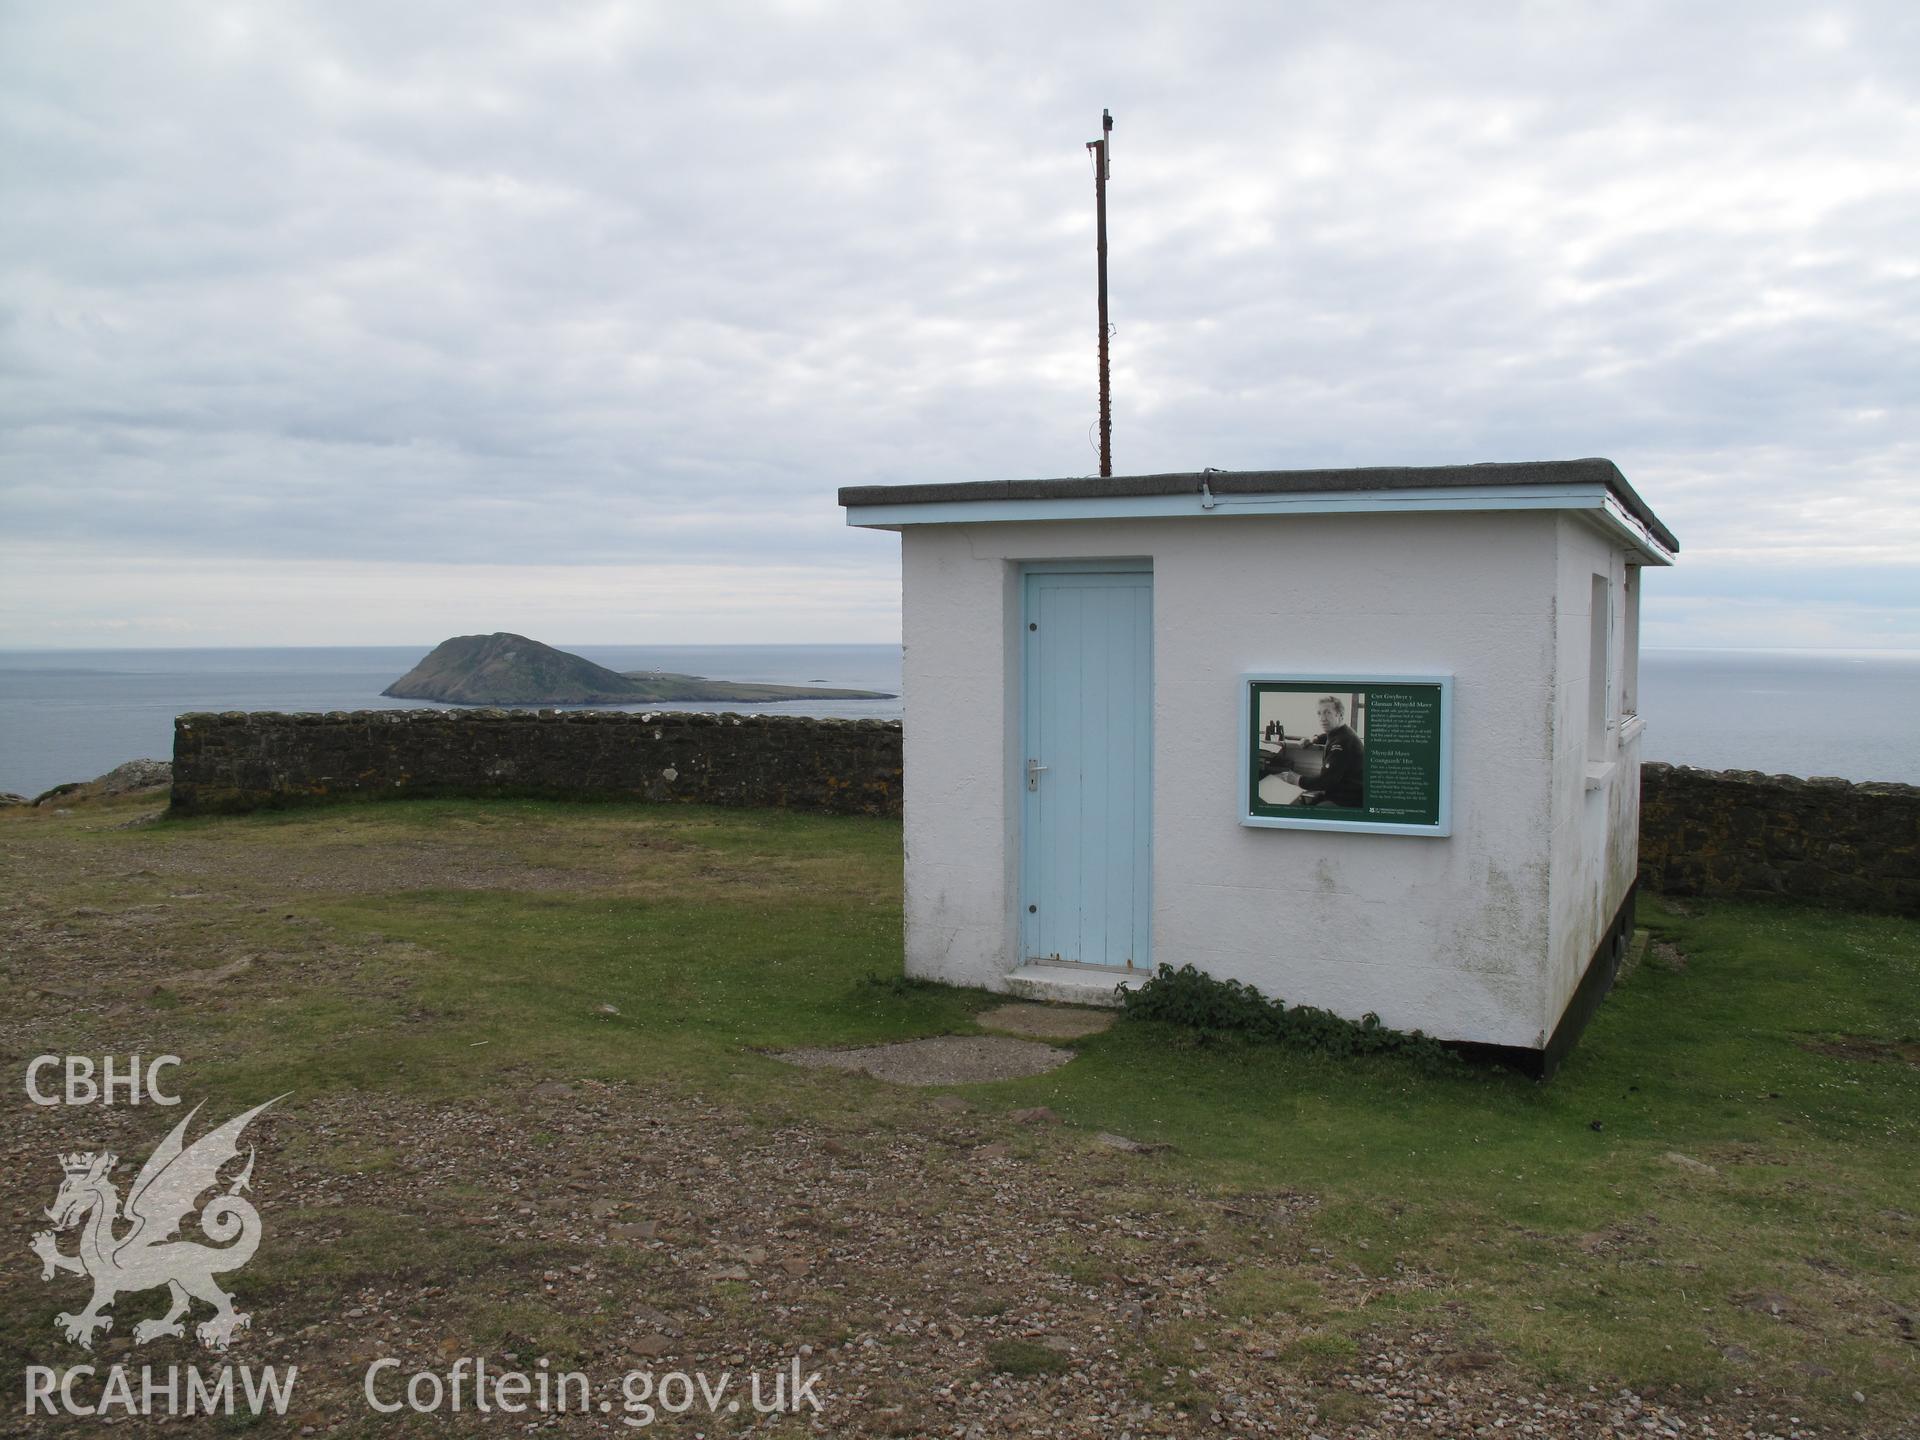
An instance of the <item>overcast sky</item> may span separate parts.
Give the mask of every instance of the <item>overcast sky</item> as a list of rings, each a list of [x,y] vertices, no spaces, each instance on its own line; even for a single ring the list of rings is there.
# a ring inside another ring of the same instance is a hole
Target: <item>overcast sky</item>
[[[1920,6],[1719,4],[944,4],[46,3],[0,0],[0,646],[419,643],[504,628],[561,643],[896,641],[898,539],[844,528],[838,486],[1094,472],[1093,180],[1086,151],[1104,105],[1116,113],[1110,209],[1118,472],[1611,456],[1683,542],[1682,565],[1647,584],[1649,645],[1920,646]]]

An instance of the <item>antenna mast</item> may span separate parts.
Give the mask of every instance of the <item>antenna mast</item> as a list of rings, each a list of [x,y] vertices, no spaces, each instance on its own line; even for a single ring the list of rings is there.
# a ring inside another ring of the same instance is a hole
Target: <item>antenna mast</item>
[[[1111,440],[1111,413],[1107,257],[1106,188],[1109,169],[1109,147],[1113,121],[1109,110],[1103,108],[1101,137],[1085,145],[1094,155],[1097,222],[1099,413],[1100,439],[1100,476],[1109,478],[1112,473]]]

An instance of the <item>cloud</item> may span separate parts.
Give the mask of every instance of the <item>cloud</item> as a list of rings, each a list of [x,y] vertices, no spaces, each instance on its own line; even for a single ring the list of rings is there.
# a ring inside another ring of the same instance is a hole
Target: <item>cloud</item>
[[[572,644],[619,644],[638,634],[653,644],[699,643],[715,636],[754,635],[761,644],[808,644],[824,633],[843,643],[884,643],[898,639],[898,575],[818,565],[745,563],[503,564],[235,559],[201,571],[149,551],[16,544],[0,544],[10,594],[0,595],[0,634],[32,634],[35,647],[76,648],[133,643],[220,646],[316,645],[345,632],[361,643],[430,646],[450,635],[505,630]],[[73,580],[79,562],[91,564],[82,585]]]
[[[1764,567],[1782,607],[1834,566],[1895,578],[1920,548],[1919,271],[1920,24],[1910,6],[1798,7],[1034,6],[321,4],[13,7],[0,40],[0,144],[9,207],[0,239],[0,524],[30,554],[59,555],[66,583],[16,601],[0,642],[41,644],[120,594],[130,622],[143,598],[115,568],[127,554],[161,555],[220,594],[275,572],[261,615],[310,628],[316,596],[466,571],[540,609],[574,566],[606,580],[640,566],[685,588],[649,592],[688,639],[757,639],[802,623],[827,640],[848,616],[801,586],[761,616],[707,603],[742,573],[843,574],[884,591],[898,572],[892,538],[846,531],[832,498],[839,484],[1087,473],[1095,467],[1090,138],[1104,104],[1117,112],[1112,200],[1117,467],[1124,471],[1612,456],[1716,577]],[[1651,591],[1647,633],[1721,634],[1710,595],[1666,613]],[[327,639],[370,640],[335,609]]]

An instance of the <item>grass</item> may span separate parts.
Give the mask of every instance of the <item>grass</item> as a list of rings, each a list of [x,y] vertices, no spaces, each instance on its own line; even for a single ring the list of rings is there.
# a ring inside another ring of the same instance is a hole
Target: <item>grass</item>
[[[1223,1274],[1221,1306],[1234,1322],[1277,1336],[1283,1358],[1307,1371],[1348,1363],[1369,1337],[1470,1321],[1475,1340],[1536,1381],[1709,1396],[1756,1383],[1795,1397],[1796,1414],[1853,1417],[1851,1391],[1871,1394],[1870,1415],[1920,1414],[1911,1321],[1920,1301],[1920,1068],[1906,1058],[1920,1030],[1920,927],[1898,919],[1736,904],[1647,906],[1655,951],[1618,988],[1553,1084],[1468,1065],[1441,1073],[1388,1055],[1336,1060],[1255,1044],[1185,1045],[1170,1027],[1132,1019],[1078,1043],[1078,1061],[1042,1077],[969,1089],[981,1110],[1050,1106],[1073,1132],[1113,1131],[1178,1147],[1136,1169],[1115,1206],[1173,1206],[1197,1191],[1247,1218],[1209,1259]],[[383,1092],[431,1100],[462,1096],[517,1078],[621,1081],[730,1100],[770,1129],[799,1117],[855,1135],[924,1098],[780,1064],[767,1051],[970,1031],[988,995],[900,981],[899,826],[883,822],[669,807],[434,800],[114,828],[7,819],[0,842],[13,856],[71,855],[57,867],[28,865],[41,906],[163,916],[152,961],[165,972],[126,1013],[53,1015],[32,1043],[96,1054],[165,1046],[187,1057],[200,1085],[233,1100],[275,1093]],[[342,1241],[330,1251],[256,1266],[267,1286],[361,1277],[396,1247],[428,1256],[464,1243],[457,1233],[394,1235],[378,1216],[341,1213]],[[528,1335],[563,1352],[594,1322],[524,1301],[473,1301],[479,1338]],[[371,1172],[396,1163],[376,1140],[334,1136],[314,1158]],[[988,1355],[992,1370],[1033,1375],[1062,1359],[1048,1348],[1009,1340]],[[238,956],[253,958],[212,1004],[193,977]],[[1106,1284],[1111,1265],[1063,1254],[1057,1266],[1082,1285]],[[1261,1220],[1288,1196],[1304,1196],[1297,1226]],[[26,983],[29,961],[16,953],[1,961],[8,984]],[[1318,1270],[1302,1269],[1281,1235],[1298,1235]],[[290,871],[333,879],[288,891]],[[178,899],[183,872],[208,895]]]
[[[1330,1061],[1249,1046],[1235,1052],[1182,1050],[1125,1027],[1084,1044],[1080,1062],[1029,1092],[1078,1123],[1178,1141],[1187,1160],[1227,1187],[1287,1184],[1321,1196],[1313,1230],[1339,1261],[1378,1276],[1405,1265],[1436,1271],[1451,1294],[1468,1293],[1501,1349],[1550,1379],[1579,1382],[1612,1375],[1694,1391],[1740,1383],[1751,1364],[1725,1358],[1734,1346],[1784,1369],[1811,1365],[1884,1383],[1881,1359],[1898,1354],[1894,1317],[1920,1297],[1912,1197],[1920,1192],[1920,1070],[1903,1063],[1835,1059],[1811,1047],[1840,1034],[1894,1041],[1920,1027],[1920,934],[1901,920],[1744,906],[1714,906],[1690,915],[1648,906],[1652,931],[1687,956],[1686,969],[1644,965],[1612,997],[1562,1074],[1546,1088],[1492,1070],[1433,1075],[1390,1060]],[[1752,1296],[1785,1295],[1790,1324],[1754,1307]],[[1866,1324],[1818,1324],[1838,1308]],[[1677,1154],[1715,1167],[1709,1175],[1666,1158]]]
[[[1021,1339],[1008,1339],[991,1342],[986,1349],[987,1369],[1014,1376],[1027,1377],[1065,1371],[1071,1363],[1069,1355],[1043,1345]]]

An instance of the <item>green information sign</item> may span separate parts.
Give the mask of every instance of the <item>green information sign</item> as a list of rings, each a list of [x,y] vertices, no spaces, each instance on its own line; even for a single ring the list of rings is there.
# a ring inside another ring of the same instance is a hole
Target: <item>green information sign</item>
[[[1244,676],[1240,787],[1243,824],[1276,828],[1339,829],[1374,833],[1443,836],[1450,833],[1451,677],[1280,675]]]

